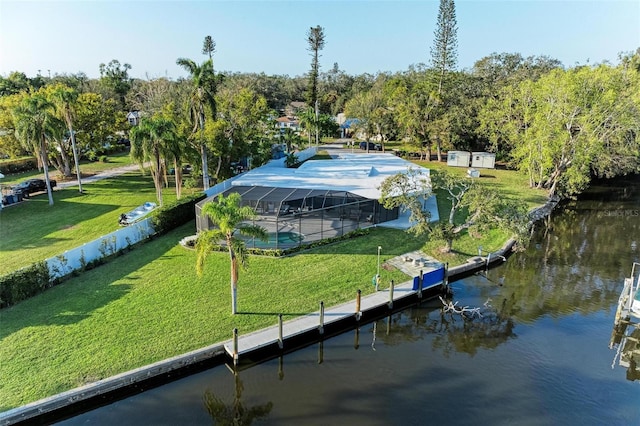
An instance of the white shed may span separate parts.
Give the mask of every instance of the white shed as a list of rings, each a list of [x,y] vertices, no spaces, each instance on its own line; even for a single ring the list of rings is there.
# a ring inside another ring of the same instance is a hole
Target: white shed
[[[491,169],[495,168],[495,153],[481,152],[473,152],[472,157],[471,166],[474,168],[491,168]]]
[[[466,151],[448,151],[447,156],[447,166],[465,167],[469,167],[470,161],[470,153]]]

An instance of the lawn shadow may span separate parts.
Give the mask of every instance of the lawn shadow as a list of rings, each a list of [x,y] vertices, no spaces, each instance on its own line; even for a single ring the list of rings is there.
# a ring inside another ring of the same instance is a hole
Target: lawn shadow
[[[0,310],[0,341],[23,328],[43,326],[75,324],[90,316],[95,311],[121,298],[130,292],[137,277],[134,273],[149,263],[161,257],[175,246],[176,235],[169,234],[152,240],[112,260],[107,264],[83,272],[51,288],[40,294],[18,303],[11,307]]]

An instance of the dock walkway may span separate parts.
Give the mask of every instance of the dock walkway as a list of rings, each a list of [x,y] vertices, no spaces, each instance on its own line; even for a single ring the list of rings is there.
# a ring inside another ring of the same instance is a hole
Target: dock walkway
[[[418,295],[418,290],[413,290],[413,281],[407,281],[386,289],[382,289],[374,293],[361,297],[359,309],[356,300],[328,308],[322,314],[320,310],[282,323],[282,333],[279,324],[262,330],[238,336],[235,351],[233,339],[224,343],[225,350],[231,358],[237,361],[245,356],[252,360],[251,354],[263,351],[273,351],[273,346],[277,345],[285,351],[297,348],[302,341],[308,341],[324,334],[325,330],[332,330],[331,335],[348,328],[352,327],[354,322],[367,322],[366,318],[372,318],[381,313],[395,310],[393,306],[405,306],[411,303],[415,303],[415,299]],[[440,293],[443,283],[440,282],[421,289],[426,299]],[[425,273],[436,268],[424,267]],[[408,298],[412,298],[411,302],[403,303]]]

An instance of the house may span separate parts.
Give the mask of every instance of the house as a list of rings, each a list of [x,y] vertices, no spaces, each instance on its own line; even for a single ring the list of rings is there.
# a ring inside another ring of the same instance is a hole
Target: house
[[[128,122],[131,126],[136,126],[139,124],[140,118],[140,112],[136,110],[134,111],[130,111],[127,115],[126,117]]]
[[[290,103],[285,107],[284,112],[285,116],[293,117],[297,117],[298,113],[301,111],[305,110],[307,108],[307,104],[305,102],[299,101],[294,101]]]
[[[298,121],[294,117],[290,116],[283,116],[285,117],[280,117],[276,119],[277,124],[277,128],[282,132],[287,128],[291,129],[296,132],[300,131],[300,125]]]
[[[266,165],[249,171],[223,185],[215,192],[207,192],[210,196],[196,205],[196,225],[198,232],[209,229],[214,225],[201,212],[203,206],[221,194],[237,193],[241,195],[243,205],[252,207],[258,216],[255,222],[273,234],[281,249],[286,244],[298,245],[341,235],[359,228],[382,224],[393,227],[395,222],[408,223],[409,213],[398,208],[386,210],[379,201],[381,195],[380,186],[387,177],[406,172],[409,166],[419,170],[415,178],[429,184],[429,170],[390,154],[354,154],[344,153],[338,159],[305,161],[299,168],[288,168]],[[294,242],[283,243],[283,238],[294,233],[298,236]],[[426,206],[427,200],[422,200]]]

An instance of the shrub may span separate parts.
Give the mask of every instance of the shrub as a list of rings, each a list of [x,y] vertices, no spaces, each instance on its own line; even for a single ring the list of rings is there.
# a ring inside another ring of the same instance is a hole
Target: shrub
[[[172,203],[163,206],[157,210],[153,216],[153,222],[154,230],[159,234],[163,234],[175,228],[195,219],[195,205],[206,197],[205,193],[191,196],[185,197]]]
[[[37,160],[31,156],[30,158],[26,158],[11,160],[5,160],[0,163],[0,173],[7,174],[19,173],[34,170],[37,168]]]
[[[45,261],[37,263],[0,277],[0,308],[9,307],[19,302],[42,292],[51,286],[49,271]]]
[[[109,162],[109,159],[107,155],[102,155],[100,158],[100,162],[105,163]]]

